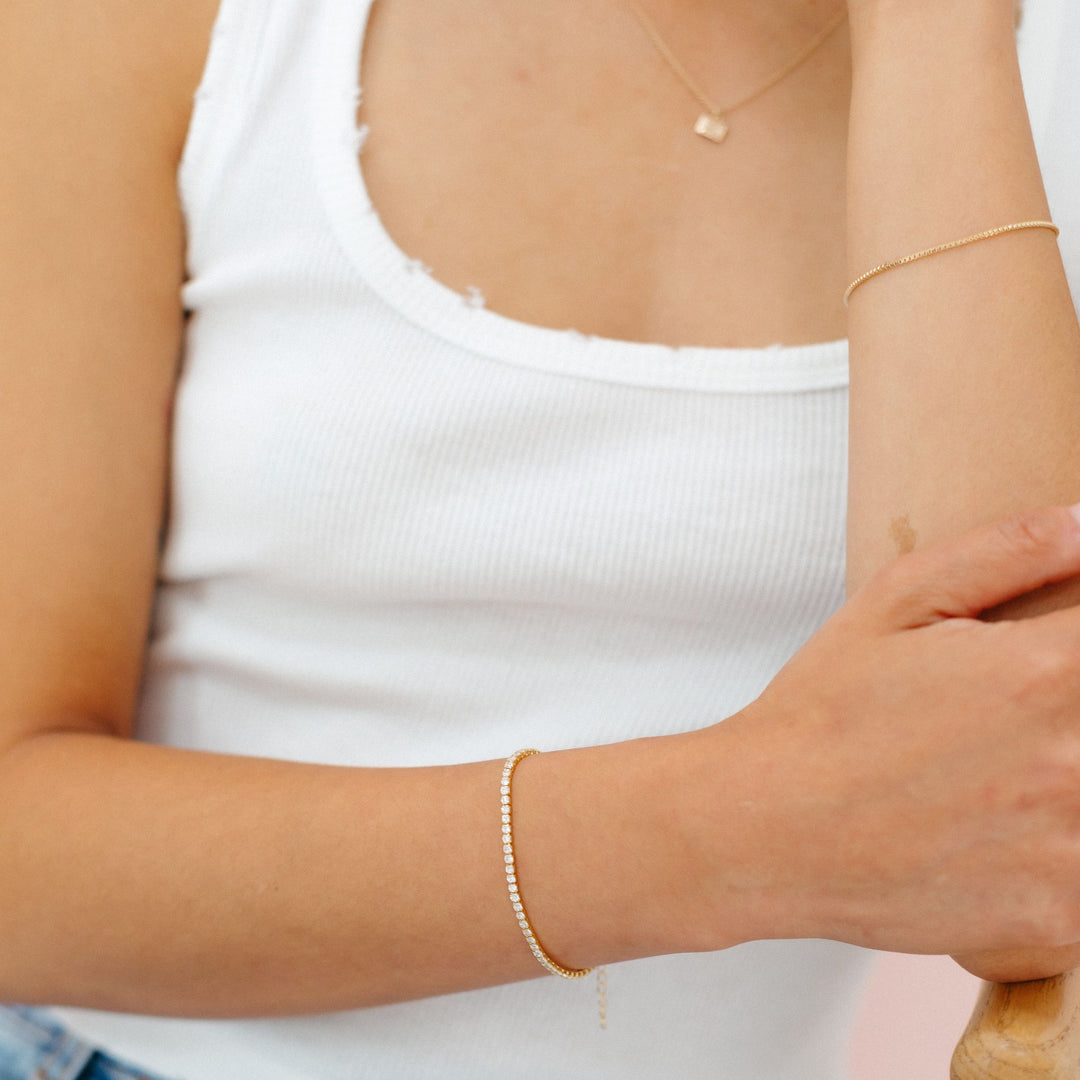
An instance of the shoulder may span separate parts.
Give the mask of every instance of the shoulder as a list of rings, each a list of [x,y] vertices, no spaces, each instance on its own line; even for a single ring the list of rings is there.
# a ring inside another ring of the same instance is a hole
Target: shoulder
[[[148,148],[176,151],[182,143],[190,115],[192,98],[204,66],[220,0],[9,0],[0,6],[0,113],[12,126],[87,124],[106,137],[122,139],[126,133],[150,138]],[[21,122],[9,115],[12,110],[22,115]]]

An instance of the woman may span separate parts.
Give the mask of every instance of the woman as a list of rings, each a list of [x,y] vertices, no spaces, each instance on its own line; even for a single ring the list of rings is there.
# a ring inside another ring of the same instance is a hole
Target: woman
[[[972,616],[1080,573],[1080,528],[1068,510],[1015,511],[1077,501],[1080,334],[1052,232],[1040,224],[877,275],[841,304],[846,283],[887,260],[995,227],[1049,219],[1016,70],[1013,0],[848,0],[850,27],[818,0],[515,5],[331,0],[40,4],[0,15],[4,222],[2,235],[4,604],[0,999],[64,1009],[6,1011],[9,1073],[72,1076],[94,1068],[195,1080],[316,1077],[687,1076],[836,1078],[864,957],[853,946],[955,954],[991,978],[1051,974],[1075,963],[1077,854],[1071,835],[1078,676],[1074,612],[988,626]],[[1046,0],[1026,17],[1075,66],[1076,17]],[[592,979],[548,978],[537,958],[571,975],[612,962],[602,1031]],[[846,429],[851,414],[847,573],[855,597],[815,635],[843,599]],[[1020,601],[1015,614],[1067,605],[1069,586]],[[1043,101],[1050,147],[1076,118]],[[169,527],[156,583],[166,489]]]

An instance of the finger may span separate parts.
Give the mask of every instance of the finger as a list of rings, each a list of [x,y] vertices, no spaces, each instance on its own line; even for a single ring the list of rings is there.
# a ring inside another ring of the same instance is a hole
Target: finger
[[[1080,606],[1071,606],[1025,618],[1014,627],[1024,635],[1016,640],[1018,648],[1028,649],[1028,668],[1052,676],[1056,671],[1061,677],[1061,681],[1080,684]],[[1069,674],[1074,671],[1078,674],[1075,679]]]
[[[885,617],[893,628],[917,627],[950,618],[973,618],[987,610],[1042,587],[1080,574],[1080,506],[1071,508],[1047,507],[1031,510],[897,559],[866,586],[867,598],[883,604]]]

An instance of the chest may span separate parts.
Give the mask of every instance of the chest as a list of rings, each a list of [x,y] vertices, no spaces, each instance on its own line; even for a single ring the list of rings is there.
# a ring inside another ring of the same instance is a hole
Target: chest
[[[719,147],[692,133],[700,107],[659,56],[627,5],[553,3],[536,6],[478,0],[433,5],[416,0],[376,0],[363,45],[361,121],[369,128],[361,161],[369,193],[387,230],[405,252],[430,267],[436,278],[458,291],[479,290],[491,309],[526,322],[624,339],[713,346],[792,344],[842,338],[844,172],[847,78],[844,44],[838,37],[766,95],[731,116],[731,136]],[[722,83],[723,50],[712,45],[692,55],[702,83]]]

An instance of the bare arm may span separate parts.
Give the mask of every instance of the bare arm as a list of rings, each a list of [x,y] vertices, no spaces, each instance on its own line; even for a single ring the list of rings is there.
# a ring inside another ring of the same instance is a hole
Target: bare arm
[[[8,755],[0,774],[4,811],[0,845],[9,877],[0,896],[0,996],[180,1015],[266,1015],[342,1009],[510,982],[543,974],[522,940],[507,899],[496,812],[501,761],[449,768],[368,770],[324,767],[187,753],[105,738],[62,734],[32,738]],[[711,920],[692,910],[692,880],[673,825],[690,815],[677,804],[679,742],[655,741],[530,759],[521,765],[515,787],[519,872],[537,930],[560,961],[571,966],[726,943],[705,934]],[[48,888],[62,876],[65,889]]]
[[[1056,245],[1048,231],[1015,233],[913,264],[867,282],[852,298],[850,320],[852,378],[849,570],[853,587],[905,547],[926,544],[1029,505],[1080,498],[1080,333]],[[883,261],[1004,224],[1049,216],[1023,100],[1014,43],[1013,0],[870,0],[852,5],[854,88],[849,167],[849,262],[852,278]],[[1002,978],[1051,973],[1080,957],[1064,953],[1056,957],[1004,956],[969,961],[982,974]],[[1080,591],[1075,582],[1010,605],[1008,615],[1024,615],[1074,602]]]
[[[183,229],[174,176],[214,5],[148,3],[15,1],[0,16],[0,558],[0,998],[203,1015],[304,1012],[393,1000],[539,975],[507,902],[496,811],[500,763],[417,771],[334,769],[170,751],[128,741],[150,609],[166,486],[170,408],[182,332]],[[673,840],[682,812],[671,770],[677,740],[537,758],[520,769],[520,858],[533,916],[557,958],[571,964],[733,941],[709,937],[708,918],[688,921],[670,900],[692,879],[677,862],[687,855]]]
[[[1026,506],[1080,497],[1080,442],[1075,438],[1080,407],[1080,334],[1054,238],[1048,231],[1015,233],[907,266],[865,283],[851,300],[852,390],[850,572],[856,586],[913,540],[923,545]],[[870,0],[853,11],[854,87],[849,165],[849,261],[852,277],[888,259],[997,226],[1049,215],[1024,105],[1015,50],[1012,0]]]

